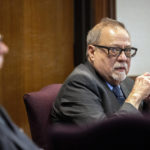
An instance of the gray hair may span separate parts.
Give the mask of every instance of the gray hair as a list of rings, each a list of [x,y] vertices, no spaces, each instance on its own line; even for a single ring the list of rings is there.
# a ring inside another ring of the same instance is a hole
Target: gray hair
[[[112,26],[113,28],[118,27],[120,27],[126,30],[128,34],[129,34],[129,33],[124,24],[123,23],[113,19],[108,18],[104,18],[90,30],[87,35],[87,48],[88,46],[88,45],[93,44],[98,44],[98,43],[100,39],[101,33],[103,28],[108,26]],[[87,56],[87,52],[86,50],[86,54]]]

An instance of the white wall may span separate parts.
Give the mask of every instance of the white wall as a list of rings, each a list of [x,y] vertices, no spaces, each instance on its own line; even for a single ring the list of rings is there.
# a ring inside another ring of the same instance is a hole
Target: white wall
[[[136,56],[132,58],[131,63],[131,68],[129,74],[130,75],[139,75],[145,72],[150,72],[150,0],[116,0],[116,10],[117,20],[118,20],[124,23],[130,33],[131,36],[132,46],[139,48]]]

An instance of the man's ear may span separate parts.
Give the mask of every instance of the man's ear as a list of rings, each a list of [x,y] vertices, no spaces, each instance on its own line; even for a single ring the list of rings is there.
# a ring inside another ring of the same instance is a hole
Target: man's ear
[[[92,62],[94,62],[94,57],[95,47],[92,45],[88,45],[88,52],[87,50],[88,55],[88,59]]]

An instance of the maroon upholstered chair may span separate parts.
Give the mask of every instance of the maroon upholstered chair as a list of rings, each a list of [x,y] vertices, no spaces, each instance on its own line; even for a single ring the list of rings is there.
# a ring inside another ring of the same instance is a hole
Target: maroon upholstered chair
[[[51,109],[53,101],[55,100],[58,93],[62,85],[63,84],[52,84],[43,88],[38,91],[33,92],[25,94],[24,97],[23,97],[26,108],[28,118],[30,127],[31,133],[32,138],[35,143],[42,148],[46,148],[46,141],[45,143],[46,135],[46,131],[47,127],[50,123],[50,118],[49,116]]]

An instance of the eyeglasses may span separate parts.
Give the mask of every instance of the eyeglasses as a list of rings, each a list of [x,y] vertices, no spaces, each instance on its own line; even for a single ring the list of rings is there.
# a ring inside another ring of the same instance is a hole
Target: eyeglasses
[[[115,57],[119,56],[122,52],[123,50],[124,52],[126,56],[126,57],[130,58],[135,56],[137,51],[137,48],[133,47],[128,47],[123,49],[119,47],[110,47],[99,45],[92,45],[100,49],[103,48],[108,50],[108,55],[111,56],[115,56]]]

